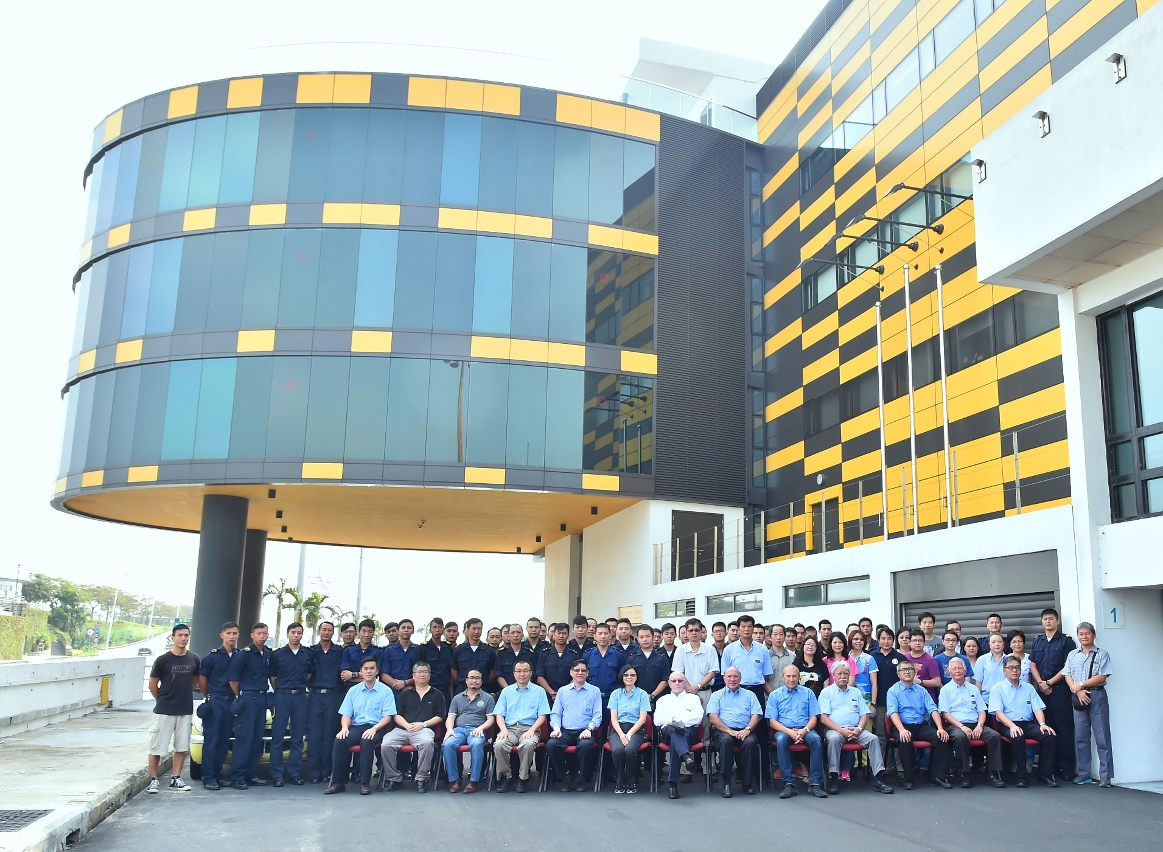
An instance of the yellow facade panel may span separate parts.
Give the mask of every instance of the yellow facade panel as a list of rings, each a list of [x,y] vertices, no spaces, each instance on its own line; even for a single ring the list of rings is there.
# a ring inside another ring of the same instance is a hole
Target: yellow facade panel
[[[840,364],[840,383],[845,382],[876,368],[877,364],[877,352],[876,348],[871,348],[851,359]]]
[[[846,441],[875,430],[879,429],[879,409],[875,408],[869,411],[841,423],[841,440]]]
[[[802,261],[814,256],[826,246],[837,233],[837,224],[833,219],[821,230],[815,235],[807,240],[801,248],[801,261]]]
[[[626,128],[626,134],[656,142],[660,140],[660,114],[627,107],[625,116]]]
[[[765,309],[770,307],[800,286],[802,279],[802,269],[798,266],[782,280],[764,294],[764,305]]]
[[[1011,118],[1019,111],[1027,107],[1036,96],[1050,87],[1052,80],[1051,66],[1047,64],[990,111],[982,117],[982,136],[987,136]]]
[[[470,351],[471,357],[477,358],[508,359],[510,355],[510,346],[511,342],[509,338],[489,337],[475,335],[471,338]]]
[[[548,361],[548,342],[542,341],[530,340],[515,338],[510,341],[510,359],[517,361],[529,361],[543,363]]]
[[[622,246],[625,251],[657,255],[659,250],[657,235],[628,230],[623,233],[622,240]]]
[[[1160,0],[1137,0],[1137,6],[1138,16],[1141,17],[1156,4]]]
[[[102,137],[102,143],[105,144],[115,139],[120,135],[123,122],[123,110],[119,109],[107,117],[104,123]]]
[[[54,481],[54,495],[62,493],[67,489],[67,477],[61,477]]]
[[[885,446],[899,443],[910,439],[912,425],[907,416],[896,420],[889,421],[886,415],[886,421],[884,433]]]
[[[864,41],[846,65],[835,74],[832,80],[832,90],[833,96],[843,89],[845,85],[851,78],[871,56],[871,50],[868,42]],[[848,111],[844,110],[840,121],[847,117]],[[863,91],[866,98],[871,89],[869,85],[867,91]],[[865,89],[863,83],[860,88]]]
[[[1069,466],[1069,455],[1068,440],[1063,440],[1025,450],[1021,449],[1021,437],[1019,432],[1019,453],[1020,473],[1023,480],[1053,472],[1066,470]],[[1013,456],[1009,455],[1002,458],[1002,476],[1004,482],[1013,482],[1015,478]]]
[[[371,87],[371,74],[335,74],[334,79],[334,87],[333,102],[339,104],[365,104],[370,103]]]
[[[1017,373],[1024,369],[1061,355],[1060,330],[1056,328],[1010,349],[996,356],[998,379],[1003,378]]]
[[[409,77],[408,106],[433,107],[444,108],[446,103],[447,80],[440,78],[418,77]]]
[[[484,99],[484,84],[479,82],[449,79],[446,84],[445,103],[446,108],[469,111],[482,111]]]
[[[931,115],[972,80],[977,73],[978,63],[975,41],[970,37],[948,57],[927,77],[921,83],[921,99],[926,116]]]
[[[477,230],[478,211],[455,208],[440,207],[438,211],[438,227],[442,229],[469,230]]]
[[[838,330],[838,312],[833,312],[809,328],[803,331],[802,336],[802,345],[805,349],[824,339],[828,335]]]
[[[1020,61],[1046,40],[1049,34],[1046,17],[1040,17],[1022,34],[1016,38],[991,62],[980,70],[979,77],[982,92],[999,80]],[[1093,1],[1087,6],[1096,5]]]
[[[887,121],[874,130],[876,149],[882,159],[885,153],[893,151],[908,137],[921,126],[923,118],[919,95],[916,98],[915,108],[901,114],[899,119],[890,125]]]
[[[626,232],[621,229],[599,225],[590,224],[588,227],[588,241],[590,244],[619,249],[623,249],[623,236]]]
[[[809,475],[828,468],[842,464],[842,448],[839,444],[829,448],[804,458],[804,474]]]
[[[302,473],[301,475],[303,479],[342,479],[343,475],[343,463],[339,462],[304,462],[302,465]]]
[[[620,490],[620,479],[618,475],[589,473],[582,473],[582,486],[583,490],[595,490],[616,492]]]
[[[657,375],[657,355],[653,353],[638,352],[624,349],[621,353],[621,359],[620,363],[622,371]]]
[[[798,221],[799,211],[799,201],[797,200],[766,229],[763,235],[763,245],[765,246],[769,244],[773,241],[794,222]]]
[[[964,152],[959,156],[954,154],[948,161],[948,166],[943,162],[939,165],[934,164],[934,159],[952,143],[964,134],[974,125],[980,121],[980,98],[975,98],[969,105],[929,137],[924,144],[928,167],[931,173],[939,174],[963,156]]]
[[[516,214],[514,218],[514,234],[519,235],[546,238],[552,238],[553,232],[553,219],[542,217]]]
[[[365,330],[353,330],[351,340],[351,352],[388,353],[392,351],[393,331]]]
[[[993,359],[987,359],[976,364],[951,374],[946,379],[947,393],[951,398],[972,391],[989,384],[995,383],[997,379],[996,365]]]
[[[769,404],[765,410],[765,421],[770,422],[778,417],[803,405],[803,388],[800,387]]]
[[[261,76],[251,78],[240,78],[230,80],[228,88],[227,109],[235,109],[261,106],[264,80]]]
[[[595,129],[605,130],[621,134],[625,134],[626,108],[621,105],[595,100],[591,102],[591,126]]]
[[[263,329],[259,330],[239,330],[235,348],[237,352],[268,352],[274,350],[276,331],[272,329]]]
[[[1008,0],[1006,2],[999,4],[993,14],[989,15],[976,29],[976,42],[978,46],[983,46],[999,33],[1002,29],[1019,15],[1024,9],[1037,0]],[[1053,6],[1054,0],[1046,0],[1046,8]]]
[[[957,396],[950,397],[948,403],[949,417],[950,421],[960,420],[975,414],[985,411],[998,405],[998,393],[996,383],[992,383]]]
[[[769,472],[779,469],[804,458],[804,443],[801,441],[768,455],[766,459],[766,471]]]
[[[875,327],[876,323],[876,310],[874,306],[869,308],[839,328],[838,335],[838,340],[841,345],[848,343],[863,333]]]
[[[127,223],[110,229],[107,234],[107,248],[111,249],[125,244],[129,241],[131,233],[131,223]]]
[[[104,475],[104,470],[94,470],[83,472],[81,480],[81,487],[96,487],[103,485]]]
[[[557,122],[579,125],[589,127],[592,121],[591,99],[579,97],[559,93],[557,96],[556,117]]]
[[[95,368],[95,360],[96,350],[93,349],[82,352],[78,357],[77,372],[82,373],[90,371]]]
[[[850,114],[868,98],[872,91],[872,86],[870,80],[866,78],[856,86],[844,102],[836,106],[833,111],[833,127],[837,128],[849,118]]]
[[[183,217],[183,231],[188,231],[209,229],[214,227],[216,222],[216,208],[207,208],[185,211]]]
[[[922,38],[934,29],[935,25],[941,21],[961,0],[920,0],[916,5],[918,20],[918,36]]]
[[[1001,430],[1006,430],[1042,418],[1065,412],[1066,406],[1064,384],[1059,384],[1000,405],[999,416]]]
[[[925,171],[925,154],[923,147],[915,151],[877,183],[877,192],[878,196],[888,193],[892,186],[902,182],[911,185],[916,185],[919,181],[922,185],[926,182]]]
[[[357,202],[353,203],[343,202],[324,202],[322,213],[322,224],[357,224],[361,222],[363,205]]]
[[[484,85],[483,102],[483,111],[492,113],[516,116],[520,114],[521,102],[521,87],[487,83]]]
[[[807,207],[802,209],[800,216],[800,228],[802,232],[819,217],[823,215],[835,203],[835,186],[828,186],[817,199],[810,203]]]
[[[861,456],[842,462],[842,478],[846,483],[879,472],[881,460],[880,451],[875,450]],[[864,496],[864,510],[866,514],[875,514],[879,509],[879,492],[871,494],[867,493]]]
[[[254,226],[285,224],[287,205],[283,203],[272,203],[268,204],[251,204],[249,211],[249,225]]]
[[[131,483],[154,482],[158,479],[159,465],[130,466],[127,473],[127,481]]]
[[[141,338],[132,340],[122,341],[117,344],[115,350],[115,363],[120,364],[140,360],[142,356],[143,345],[143,341]]]
[[[992,295],[991,288],[986,284],[971,291],[964,296],[953,301],[946,301],[944,312],[946,328],[952,327],[992,307]]]
[[[917,21],[915,8],[910,10],[871,54],[872,66],[872,77],[874,85],[879,84],[917,46],[919,40],[916,31]]]
[[[1051,58],[1057,57],[1084,34],[1088,32],[1112,11],[1121,4],[1121,0],[1091,0],[1049,36],[1049,45]]]
[[[476,216],[476,229],[485,232],[507,234],[513,234],[515,227],[515,214],[486,211],[479,211]]]
[[[835,349],[809,364],[803,368],[803,376],[802,380],[805,385],[831,371],[839,368],[839,350]]]
[[[198,95],[198,85],[171,90],[169,95],[167,117],[171,119],[192,115],[197,111]]]
[[[550,342],[548,346],[548,354],[547,359],[549,363],[554,364],[573,366],[585,366],[586,360],[586,350],[584,345]]]
[[[465,484],[481,484],[504,485],[506,481],[506,472],[504,468],[499,468],[467,466],[464,471]]]
[[[335,74],[299,74],[297,83],[296,102],[303,104],[313,104],[332,103],[334,95]]]
[[[878,286],[879,277],[874,271],[864,271],[837,292],[837,301],[838,307],[842,308],[870,289]],[[875,316],[875,309],[872,310]]]
[[[851,187],[835,199],[835,214],[839,219],[867,194],[875,188],[876,182],[875,169],[871,169],[853,183]]]
[[[804,149],[815,134],[832,115],[832,106],[830,101],[825,101],[821,106],[818,112],[813,115],[807,122],[798,135],[798,147]],[[805,101],[805,103],[811,103],[811,101]]]
[[[797,172],[799,165],[799,154],[797,152],[790,157],[786,163],[777,170],[773,176],[764,186],[762,192],[762,197],[764,201],[768,198],[793,175]]]

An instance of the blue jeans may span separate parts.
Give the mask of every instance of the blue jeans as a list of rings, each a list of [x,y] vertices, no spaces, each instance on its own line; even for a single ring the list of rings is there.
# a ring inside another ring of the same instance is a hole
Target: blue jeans
[[[820,736],[815,730],[807,731],[804,742],[809,748],[809,783],[813,786],[822,786],[824,781],[824,763],[823,742]],[[785,785],[794,785],[793,770],[794,766],[791,748],[793,741],[788,734],[776,731],[775,736],[779,764],[782,780]]]
[[[483,774],[485,763],[485,749],[486,737],[476,737],[471,735],[474,726],[459,726],[453,729],[451,737],[445,740],[442,746],[442,754],[447,776],[450,783],[458,781],[460,776],[460,755],[457,748],[466,744],[470,747],[470,780],[475,783],[480,781]]]

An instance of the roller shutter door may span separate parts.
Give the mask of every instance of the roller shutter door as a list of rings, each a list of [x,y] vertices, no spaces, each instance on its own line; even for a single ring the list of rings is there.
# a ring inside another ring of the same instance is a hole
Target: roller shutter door
[[[1026,633],[1028,645],[1033,642],[1033,637],[1042,631],[1040,613],[1044,608],[1056,607],[1056,593],[1051,591],[1033,593],[965,598],[900,604],[901,626],[917,626],[919,614],[930,611],[936,618],[936,629],[939,636],[947,621],[960,621],[963,633],[979,637],[985,634],[986,618],[993,613],[1001,615],[1005,630],[1020,629]]]

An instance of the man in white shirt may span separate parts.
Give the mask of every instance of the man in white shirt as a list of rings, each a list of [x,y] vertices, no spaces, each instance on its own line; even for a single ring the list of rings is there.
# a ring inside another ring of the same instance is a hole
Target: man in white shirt
[[[693,618],[687,622],[688,641],[684,643],[676,650],[672,664],[672,671],[682,673],[686,681],[686,691],[698,696],[705,710],[711,691],[711,685],[718,670],[718,656],[713,649],[701,643],[701,622]],[[690,630],[690,626],[696,626],[695,630]]]
[[[699,737],[698,727],[703,719],[704,709],[697,692],[689,691],[686,677],[681,671],[673,671],[668,679],[669,691],[658,698],[654,714],[654,723],[661,727],[660,736],[670,747],[670,768],[668,777],[669,799],[679,799],[677,784],[679,780],[679,767],[684,765],[689,773],[695,765],[690,749]]]

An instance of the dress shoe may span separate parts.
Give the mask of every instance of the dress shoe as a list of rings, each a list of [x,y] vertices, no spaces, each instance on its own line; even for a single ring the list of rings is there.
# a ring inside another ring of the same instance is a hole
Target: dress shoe
[[[681,777],[679,783],[688,784],[693,783],[693,775],[685,775]]]
[[[505,793],[509,791],[511,782],[512,781],[511,777],[506,777],[500,780],[496,788],[496,793]]]
[[[476,782],[469,781],[465,786],[463,790],[464,794],[468,794],[476,792],[478,788]]]
[[[1059,787],[1058,783],[1053,776],[1046,776],[1038,775],[1038,782],[1043,785],[1053,788]]]
[[[211,791],[220,791],[220,786],[215,780],[211,779],[203,782],[204,789]]]
[[[255,786],[268,786],[269,782],[258,777],[254,776],[247,779],[247,784]]]
[[[930,785],[939,787],[945,789],[951,789],[951,784],[947,779],[943,777],[937,778],[930,778]]]
[[[231,786],[237,790],[244,790],[248,789],[248,784],[244,781],[234,781]]]
[[[797,790],[794,784],[789,784],[784,786],[784,788],[780,794],[780,799],[788,799],[797,795]]]
[[[744,785],[743,789],[744,795],[754,795],[756,791],[755,787],[751,785]]]
[[[692,772],[695,771],[695,760],[692,753],[689,752],[683,756],[681,762],[688,772]]]
[[[460,793],[461,787],[459,781],[454,781],[448,788],[447,792],[452,793]]]
[[[969,789],[974,786],[973,782],[969,775],[966,775],[961,777],[960,786],[963,789]]]
[[[360,790],[360,795],[370,795],[371,791],[370,785],[361,785]]]
[[[566,773],[560,787],[560,792],[567,793],[573,791],[573,786],[570,774]]]
[[[278,778],[273,781],[273,787],[277,788],[281,788],[285,785],[282,778]]]
[[[398,781],[389,781],[385,784],[384,788],[386,792],[393,792],[400,789],[402,785],[402,783]]]
[[[346,788],[344,784],[332,784],[324,791],[324,795],[330,795],[345,792]]]
[[[305,782],[301,777],[295,777],[291,779],[292,785],[297,786],[303,786]]]
[[[316,776],[312,776],[310,782],[312,784],[316,784],[320,783],[322,779],[320,777]]]
[[[915,787],[913,780],[905,779],[900,785],[903,789],[908,790],[913,790]]]
[[[1028,778],[1024,777],[1019,778],[1015,787],[1024,789],[1029,787],[1029,783]]]
[[[873,787],[879,792],[886,794],[893,794],[895,789],[884,782],[883,774],[874,778]]]
[[[523,793],[527,792],[527,780],[518,778],[516,785],[516,793]]]
[[[840,791],[838,776],[832,773],[828,778],[826,792],[830,795],[838,795]]]
[[[422,794],[427,793],[429,789],[427,781],[416,781],[416,792]]]
[[[999,772],[990,773],[990,783],[995,788],[1003,788],[1007,785]]]
[[[668,795],[669,799],[676,799],[681,798],[677,787],[677,783],[673,782],[668,782]]]
[[[815,785],[811,785],[809,788],[809,792],[816,798],[827,798],[828,794],[819,786]]]
[[[724,798],[733,798],[733,793],[731,787],[729,783],[725,783],[722,790],[721,795]]]

